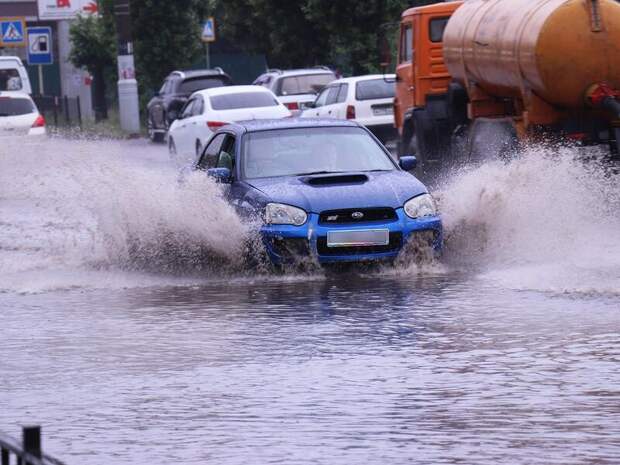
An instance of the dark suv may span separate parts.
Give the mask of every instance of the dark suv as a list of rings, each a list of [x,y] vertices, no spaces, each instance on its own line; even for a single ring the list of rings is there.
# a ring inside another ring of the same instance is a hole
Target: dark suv
[[[220,67],[210,70],[173,71],[166,78],[161,88],[149,102],[147,106],[147,125],[149,138],[155,142],[162,142],[172,121],[176,118],[191,94],[198,90],[217,87],[232,85],[231,79]]]

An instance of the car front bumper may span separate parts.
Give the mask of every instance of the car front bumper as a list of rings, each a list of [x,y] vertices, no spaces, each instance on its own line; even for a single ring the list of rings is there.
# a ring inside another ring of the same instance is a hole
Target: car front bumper
[[[309,257],[321,263],[362,262],[396,259],[409,252],[410,246],[423,244],[438,256],[441,252],[443,239],[441,219],[437,216],[433,216],[416,219],[412,219],[406,216],[402,208],[396,210],[397,219],[387,222],[366,222],[330,225],[319,224],[319,214],[309,214],[307,222],[303,226],[281,225],[263,225],[260,232],[268,255],[272,262],[277,265],[293,262],[305,257]],[[327,231],[358,231],[384,229],[389,230],[389,245],[374,246],[327,247]]]

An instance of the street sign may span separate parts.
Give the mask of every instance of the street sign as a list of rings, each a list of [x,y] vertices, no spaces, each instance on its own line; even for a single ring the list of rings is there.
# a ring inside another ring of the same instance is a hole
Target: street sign
[[[26,32],[25,21],[23,17],[13,17],[11,18],[0,18],[0,46],[9,47],[20,47],[26,45]]]
[[[29,65],[50,65],[53,63],[52,46],[52,34],[51,27],[27,27],[28,37],[28,51],[27,60]]]
[[[216,40],[215,31],[215,20],[213,17],[209,17],[205,22],[203,27],[202,36],[202,42],[213,42]]]
[[[39,20],[52,20],[73,19],[79,14],[86,16],[97,13],[98,9],[97,0],[37,0],[39,16]]]

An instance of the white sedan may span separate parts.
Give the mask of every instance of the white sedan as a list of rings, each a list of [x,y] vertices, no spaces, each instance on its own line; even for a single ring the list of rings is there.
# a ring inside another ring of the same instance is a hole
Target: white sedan
[[[328,84],[318,95],[314,103],[302,113],[301,117],[314,117],[344,119],[350,119],[362,124],[372,131],[378,138],[384,142],[396,137],[396,131],[394,124],[393,102],[395,93],[395,74],[386,75],[371,75],[352,77],[336,80]]]
[[[205,142],[220,127],[229,123],[247,120],[262,119],[278,119],[292,116],[290,111],[281,103],[271,91],[259,86],[228,86],[201,90],[194,93],[183,108],[180,114],[170,127],[168,135],[168,145],[170,153],[174,156],[178,154],[185,156],[200,153]]]
[[[41,135],[45,135],[45,120],[38,110],[32,99],[28,94],[23,92],[8,91],[6,92],[0,92],[0,133],[8,134]]]

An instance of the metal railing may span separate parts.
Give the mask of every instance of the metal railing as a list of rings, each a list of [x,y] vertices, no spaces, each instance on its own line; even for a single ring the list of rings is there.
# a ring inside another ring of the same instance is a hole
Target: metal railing
[[[41,446],[41,426],[28,426],[23,428],[22,433],[22,443],[17,440],[9,436],[0,433],[0,461],[1,465],[9,465],[11,455],[15,455],[15,465],[64,465],[64,463],[50,456],[43,454]]]
[[[37,106],[39,111],[44,117],[48,125],[61,126],[77,126],[82,127],[82,116],[81,114],[80,99],[78,95],[77,97],[36,95],[32,97]]]

